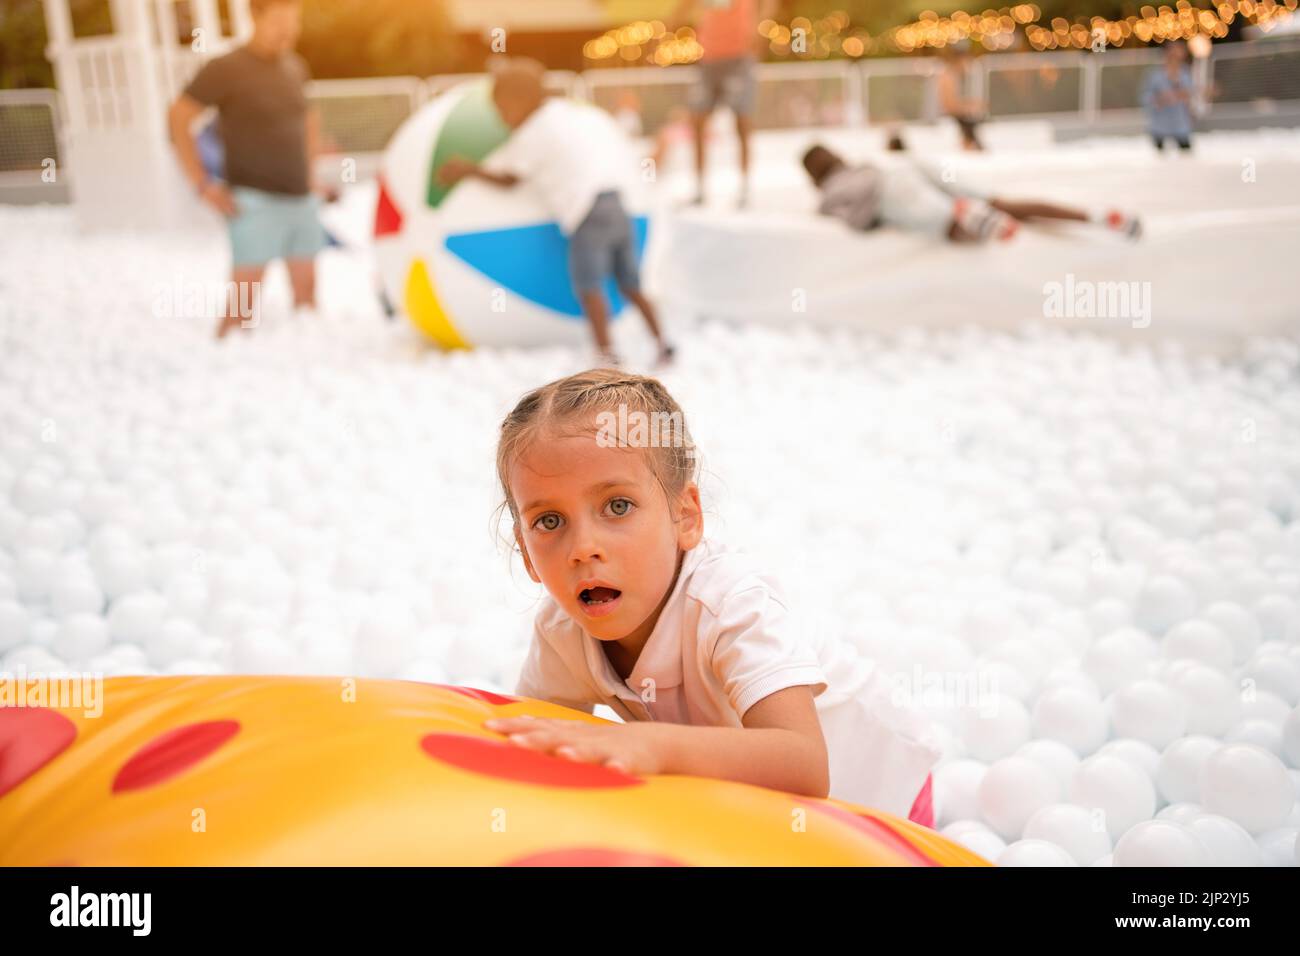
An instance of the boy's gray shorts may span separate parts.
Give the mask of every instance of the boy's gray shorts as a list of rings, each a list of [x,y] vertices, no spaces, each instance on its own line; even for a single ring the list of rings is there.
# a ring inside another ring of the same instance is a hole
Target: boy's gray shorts
[[[727,106],[738,116],[750,116],[754,111],[757,95],[756,59],[752,56],[742,56],[723,60],[702,61],[698,64],[699,78],[688,93],[688,105],[691,111],[697,114],[711,113],[721,104]]]
[[[621,290],[636,291],[640,285],[632,223],[621,203],[618,191],[605,191],[597,196],[590,211],[569,238],[569,268],[574,290],[579,293],[601,286],[606,276],[613,275]]]

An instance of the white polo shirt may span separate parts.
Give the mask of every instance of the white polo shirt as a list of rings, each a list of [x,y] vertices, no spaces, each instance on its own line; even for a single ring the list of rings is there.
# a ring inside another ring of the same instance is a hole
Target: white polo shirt
[[[536,190],[566,236],[572,234],[591,209],[597,195],[606,190],[621,191],[627,187],[637,165],[629,139],[614,119],[599,107],[560,97],[548,97],[484,162],[483,167],[491,172],[512,173]]]
[[[536,617],[533,638],[515,693],[591,713],[595,704],[606,704],[626,721],[652,720],[703,726],[742,727],[742,715],[758,701],[788,686],[811,686],[828,749],[832,797],[905,816],[941,751],[924,716],[894,704],[891,683],[850,645],[809,636],[789,610],[778,583],[744,555],[705,541],[685,556],[682,569],[654,629],[626,681],[620,677],[605,654],[602,642],[584,631],[548,594]]]

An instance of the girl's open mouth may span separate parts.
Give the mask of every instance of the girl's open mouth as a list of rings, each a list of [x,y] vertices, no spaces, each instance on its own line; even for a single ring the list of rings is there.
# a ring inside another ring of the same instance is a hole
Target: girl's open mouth
[[[579,593],[579,598],[588,616],[602,616],[612,612],[617,605],[621,596],[621,591],[617,589],[601,586],[584,589]]]

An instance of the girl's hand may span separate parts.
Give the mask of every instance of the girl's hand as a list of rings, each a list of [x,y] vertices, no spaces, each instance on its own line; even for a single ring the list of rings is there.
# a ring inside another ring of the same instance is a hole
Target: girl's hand
[[[664,764],[660,740],[652,732],[653,726],[612,723],[597,725],[575,720],[518,717],[493,719],[484,722],[484,727],[507,735],[511,743],[580,762],[602,765],[634,775],[662,773]]]

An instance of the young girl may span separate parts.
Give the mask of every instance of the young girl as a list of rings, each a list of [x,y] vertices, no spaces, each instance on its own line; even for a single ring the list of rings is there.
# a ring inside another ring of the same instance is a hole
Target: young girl
[[[830,796],[931,824],[928,773],[940,754],[920,716],[892,704],[890,683],[846,644],[818,647],[805,640],[777,582],[741,555],[705,541],[694,450],[680,407],[656,379],[606,369],[589,371],[547,384],[525,395],[502,425],[496,466],[526,570],[546,591],[516,693],[591,713],[596,702],[610,706],[626,723],[520,718],[489,720],[485,726],[526,747],[635,774],[684,774],[734,780],[816,797]]]

